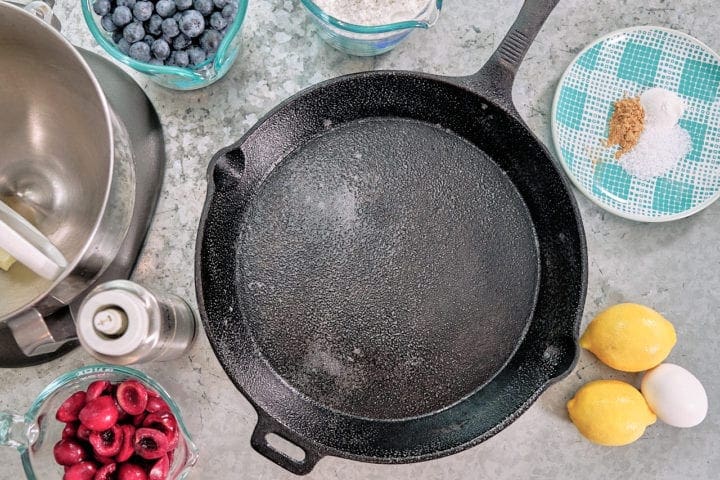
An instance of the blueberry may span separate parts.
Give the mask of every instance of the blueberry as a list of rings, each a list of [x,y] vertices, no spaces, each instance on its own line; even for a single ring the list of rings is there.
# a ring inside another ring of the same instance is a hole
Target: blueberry
[[[172,40],[172,45],[175,50],[182,50],[188,47],[193,41],[185,34],[181,33]]]
[[[182,17],[182,12],[177,12],[171,17],[179,24]]]
[[[118,27],[114,22],[111,15],[107,15],[103,16],[101,20],[101,25],[104,30],[108,32],[112,32],[116,31]]]
[[[157,36],[161,35],[161,27],[163,20],[163,18],[156,14],[153,14],[147,22],[146,27],[148,32],[152,35]]]
[[[215,6],[218,10],[222,10],[225,6],[233,1],[234,0],[213,0],[213,2]]]
[[[163,36],[168,36],[166,37],[172,38],[176,37],[180,32],[177,22],[172,18],[165,18],[162,23],[162,28]]]
[[[113,42],[117,44],[123,37],[123,35],[122,31],[118,30],[116,30],[116,31],[112,33],[112,38]]]
[[[128,7],[124,6],[120,6],[115,9],[112,15],[112,20],[116,26],[121,27],[125,26],[131,22],[133,18],[132,13]]]
[[[131,9],[132,9],[136,3],[136,0],[117,0],[115,4],[119,7],[121,6],[125,6]]]
[[[192,5],[192,0],[174,0],[175,2],[176,7],[178,11],[183,11],[189,9]]]
[[[205,29],[205,20],[202,14],[196,10],[189,10],[184,12],[179,25],[181,31],[190,38],[195,38],[202,34]]]
[[[121,38],[117,43],[117,45],[120,51],[126,55],[129,55],[130,45],[124,38]]]
[[[151,46],[151,50],[156,59],[164,60],[169,57],[170,53],[170,47],[168,43],[163,39],[159,39],[154,41]]]
[[[150,52],[150,47],[144,42],[137,42],[130,47],[129,55],[130,57],[142,62],[147,62],[151,59]]]
[[[155,6],[155,10],[161,17],[165,18],[173,16],[176,11],[175,4],[173,0],[159,0]]]
[[[238,8],[237,4],[233,2],[234,3],[228,3],[224,8],[223,6],[222,13],[223,17],[227,19],[228,22],[231,22],[235,17],[237,13]]]
[[[132,44],[139,42],[145,37],[145,32],[142,23],[138,22],[132,22],[124,28],[123,33],[125,40]]]
[[[146,35],[143,39],[142,41],[148,44],[148,46],[152,46],[152,44],[155,40],[155,38],[151,35]]]
[[[213,0],[193,0],[193,5],[195,9],[205,16],[210,15],[214,9]]]
[[[164,62],[163,61],[156,58],[152,58],[146,63],[157,66],[163,66],[164,64]]]
[[[153,12],[154,6],[151,2],[147,1],[137,1],[133,8],[133,14],[136,20],[141,21],[146,21],[152,16]]]
[[[221,12],[216,11],[210,16],[209,23],[211,28],[219,31],[223,29],[227,26],[227,20],[223,17]]]
[[[206,60],[207,56],[205,52],[201,47],[194,46],[186,50],[188,54],[190,64],[194,66],[200,64]]]
[[[111,12],[112,6],[109,0],[95,0],[92,6],[93,10],[97,15],[104,16]]]
[[[187,52],[183,50],[178,50],[173,53],[173,62],[176,66],[181,67],[187,67],[189,64],[189,57]]]
[[[200,39],[199,43],[201,48],[209,54],[216,52],[222,39],[220,33],[215,30],[208,30],[203,33]]]

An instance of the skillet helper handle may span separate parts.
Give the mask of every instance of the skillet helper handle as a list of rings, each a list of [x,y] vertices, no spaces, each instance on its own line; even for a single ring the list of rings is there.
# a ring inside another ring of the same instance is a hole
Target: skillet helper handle
[[[279,466],[296,475],[305,475],[309,473],[323,456],[319,451],[305,442],[297,435],[290,431],[273,419],[263,411],[258,409],[258,421],[251,438],[251,446],[259,453]],[[287,454],[273,447],[268,441],[268,436],[273,434],[303,450],[304,454],[304,458],[300,460],[291,457]]]
[[[67,262],[62,253],[42,233],[16,212],[0,200],[0,248],[4,250],[18,261],[43,278],[50,280],[56,279],[67,267]]]
[[[479,72],[464,79],[464,83],[472,89],[491,98],[511,113],[516,112],[512,99],[512,89],[517,71],[532,43],[559,0],[525,0],[518,17],[505,37],[487,62]]]

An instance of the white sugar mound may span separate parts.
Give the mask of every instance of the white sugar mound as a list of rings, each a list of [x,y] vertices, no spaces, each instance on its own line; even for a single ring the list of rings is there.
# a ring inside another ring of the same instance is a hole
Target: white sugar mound
[[[627,172],[643,180],[648,180],[663,175],[671,170],[690,152],[692,144],[688,132],[676,124],[670,127],[666,127],[649,124],[641,135],[637,145],[620,159],[620,163]]]

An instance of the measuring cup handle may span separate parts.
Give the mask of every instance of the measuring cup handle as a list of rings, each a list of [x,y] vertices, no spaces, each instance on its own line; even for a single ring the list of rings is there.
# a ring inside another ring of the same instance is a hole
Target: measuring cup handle
[[[516,112],[512,99],[512,88],[517,71],[532,43],[559,0],[525,0],[516,20],[507,34],[485,65],[475,74],[464,78],[464,83],[472,89],[494,101],[512,113]]]
[[[56,17],[54,16],[53,9],[55,2],[54,0],[35,0],[22,7],[27,11],[59,31],[61,30],[60,24]]]
[[[19,449],[28,446],[29,440],[26,433],[27,427],[24,417],[7,412],[0,411],[0,446],[5,446],[17,448]]]
[[[54,280],[67,268],[67,262],[62,253],[44,235],[21,216],[0,200],[0,248],[6,251],[11,256],[37,274],[49,280]]]

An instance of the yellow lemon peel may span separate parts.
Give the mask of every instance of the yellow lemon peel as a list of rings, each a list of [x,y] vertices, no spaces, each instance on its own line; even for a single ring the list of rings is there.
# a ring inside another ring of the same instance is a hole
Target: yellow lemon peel
[[[617,370],[628,372],[638,372],[651,369],[663,362],[670,353],[676,342],[676,333],[672,324],[655,310],[639,304],[623,303],[604,310],[593,319],[580,339],[580,346],[592,352],[605,364]]]
[[[581,434],[594,443],[606,446],[620,446],[629,444],[640,438],[648,426],[654,424],[657,418],[650,408],[641,393],[633,386],[624,382],[615,380],[597,380],[584,385],[567,404],[568,411],[570,418]]]

